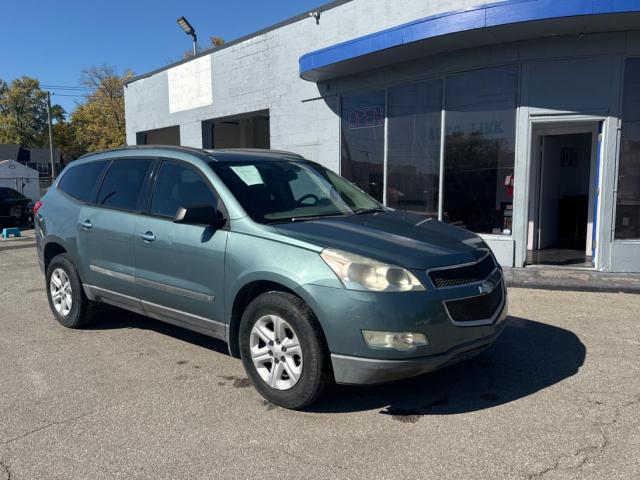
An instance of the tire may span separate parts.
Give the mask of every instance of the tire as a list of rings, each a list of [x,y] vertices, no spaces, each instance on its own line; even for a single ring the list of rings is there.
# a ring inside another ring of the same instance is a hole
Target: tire
[[[72,262],[67,254],[59,254],[51,260],[47,268],[46,275],[46,291],[49,305],[57,321],[62,325],[68,328],[79,328],[89,323],[93,318],[96,308],[98,304],[89,300],[84,293],[82,285],[76,270]],[[66,294],[61,294],[59,298],[70,298],[71,308],[64,308],[69,306],[67,300],[61,303],[56,298],[54,300],[53,291],[63,290]],[[69,286],[61,289],[56,283],[60,281]],[[52,286],[52,276],[56,279]]]
[[[330,358],[322,330],[314,314],[304,301],[289,293],[274,291],[260,295],[250,303],[242,315],[239,334],[240,351],[243,364],[249,378],[256,389],[265,399],[274,404],[290,409],[301,409],[317,401],[326,390],[331,381],[331,371]],[[268,344],[265,340],[274,338],[273,345]],[[280,331],[284,335],[277,335],[276,330]],[[270,365],[268,356],[272,359]],[[294,346],[297,342],[299,349]],[[273,330],[271,334],[269,324]],[[286,361],[279,360],[278,356]],[[288,345],[289,351],[285,351]]]

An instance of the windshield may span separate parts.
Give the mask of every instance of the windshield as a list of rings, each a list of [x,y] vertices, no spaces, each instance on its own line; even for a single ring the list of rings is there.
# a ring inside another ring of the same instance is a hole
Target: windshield
[[[320,217],[349,215],[384,210],[379,203],[346,180],[327,169],[311,162],[287,161],[270,161],[258,160],[237,162],[211,162],[210,166],[228,187],[250,216],[256,221],[262,223],[289,222]]]

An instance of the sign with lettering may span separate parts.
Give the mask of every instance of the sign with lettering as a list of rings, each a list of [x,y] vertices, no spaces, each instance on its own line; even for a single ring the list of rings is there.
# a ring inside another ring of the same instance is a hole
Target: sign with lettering
[[[360,107],[346,111],[344,120],[347,124],[349,130],[357,129],[379,127],[384,125],[384,105],[371,105],[373,106]]]

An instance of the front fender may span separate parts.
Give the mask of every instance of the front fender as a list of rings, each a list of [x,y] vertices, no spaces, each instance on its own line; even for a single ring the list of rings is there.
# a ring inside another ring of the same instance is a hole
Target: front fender
[[[253,282],[260,281],[267,281],[277,283],[293,291],[298,291],[299,287],[306,284],[315,284],[332,287],[340,288],[341,284],[335,275],[322,259],[318,252],[272,240],[239,233],[231,232],[227,245],[225,261],[225,318],[230,321],[235,298],[243,287]]]

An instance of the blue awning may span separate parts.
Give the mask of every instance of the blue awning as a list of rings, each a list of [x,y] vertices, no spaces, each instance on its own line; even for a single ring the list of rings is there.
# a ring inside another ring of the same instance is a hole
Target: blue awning
[[[330,79],[421,57],[461,49],[559,35],[583,34],[611,31],[636,30],[640,28],[640,0],[508,0],[500,2],[431,16],[305,54],[299,60],[300,75],[303,79],[316,82]]]

